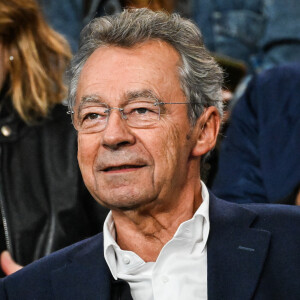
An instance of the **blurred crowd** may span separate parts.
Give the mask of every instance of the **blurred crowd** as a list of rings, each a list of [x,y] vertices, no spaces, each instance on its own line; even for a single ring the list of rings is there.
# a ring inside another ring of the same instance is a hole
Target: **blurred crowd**
[[[232,1],[212,0],[122,0],[36,0],[0,0],[0,208],[1,212],[0,229],[0,251],[8,250],[13,259],[20,265],[25,265],[49,253],[101,231],[107,211],[93,200],[84,186],[77,163],[76,133],[63,103],[66,96],[64,81],[64,72],[72,55],[77,49],[81,29],[94,17],[120,12],[125,7],[148,7],[154,10],[165,10],[178,13],[193,20],[201,30],[205,43],[225,72],[224,93],[224,106],[226,110],[223,127],[217,147],[203,163],[203,175],[208,186],[218,196],[228,201],[244,203],[252,202],[300,205],[300,5],[298,0],[256,0],[252,1],[236,0]]]

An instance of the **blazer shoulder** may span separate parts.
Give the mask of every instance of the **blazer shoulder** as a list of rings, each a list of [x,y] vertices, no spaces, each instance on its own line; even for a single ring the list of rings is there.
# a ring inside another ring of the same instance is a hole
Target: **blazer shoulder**
[[[269,230],[272,232],[278,232],[284,234],[289,234],[289,236],[297,237],[295,241],[298,241],[300,246],[300,207],[292,205],[270,204],[244,204],[243,207],[257,214],[257,217],[254,222],[253,226],[257,227],[258,226],[263,227],[267,230]]]
[[[53,272],[68,265],[74,260],[84,260],[86,259],[101,260],[101,252],[103,258],[103,234],[101,233],[55,252],[36,261],[28,265],[19,271],[2,279],[0,286],[0,296],[1,292],[7,295],[9,299],[52,299],[52,295],[53,291],[51,285],[51,278]]]
[[[277,204],[266,204],[262,203],[260,204],[254,203],[250,203],[248,204],[241,204],[241,206],[252,211],[253,212],[264,218],[280,220],[288,219],[292,222],[300,222],[300,206],[293,205]]]
[[[212,222],[225,223],[232,223],[236,226],[238,224],[245,224],[249,226],[264,229],[272,232],[278,230],[282,232],[291,231],[290,235],[300,234],[300,207],[298,206],[278,204],[259,204],[255,203],[243,204],[238,204],[230,202],[217,198],[210,192],[210,214],[212,218]]]

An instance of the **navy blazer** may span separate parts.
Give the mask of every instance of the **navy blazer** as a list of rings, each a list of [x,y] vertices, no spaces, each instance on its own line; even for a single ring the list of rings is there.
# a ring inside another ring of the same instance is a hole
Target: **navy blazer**
[[[208,300],[243,300],[256,299],[271,300],[300,299],[300,207],[285,205],[250,204],[240,205],[220,200],[210,194],[210,232],[207,246],[208,252]],[[0,282],[0,299],[19,300],[39,300],[57,299],[88,300],[110,300],[112,296],[112,287],[115,283],[111,275],[103,255],[103,237],[101,233],[93,237],[56,252],[33,263],[12,275],[5,278]],[[126,295],[121,299],[131,299],[130,293]]]

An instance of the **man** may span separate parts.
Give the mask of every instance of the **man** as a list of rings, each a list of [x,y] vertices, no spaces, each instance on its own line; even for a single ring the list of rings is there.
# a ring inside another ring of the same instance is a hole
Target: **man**
[[[297,280],[300,275],[299,250],[300,213],[295,208],[253,205],[241,206],[225,202],[214,197],[200,180],[200,167],[201,157],[214,147],[219,129],[221,106],[222,72],[203,46],[200,33],[192,23],[177,16],[142,9],[123,12],[119,15],[94,20],[82,33],[81,47],[72,64],[69,100],[74,125],[78,132],[78,160],[85,183],[96,200],[112,210],[104,224],[104,233],[64,249],[30,265],[2,281],[0,289],[1,299],[205,299],[297,299],[300,289]]]

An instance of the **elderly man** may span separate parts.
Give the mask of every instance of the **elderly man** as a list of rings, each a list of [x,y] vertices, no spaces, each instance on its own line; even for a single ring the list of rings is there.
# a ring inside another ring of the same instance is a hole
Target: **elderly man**
[[[1,299],[206,299],[296,299],[300,293],[299,283],[300,273],[299,255],[300,245],[300,213],[298,209],[278,206],[238,205],[225,202],[214,197],[200,180],[200,159],[214,147],[218,133],[221,113],[222,72],[204,48],[199,31],[192,23],[177,16],[142,9],[123,12],[116,16],[96,19],[83,30],[80,49],[73,61],[70,71],[70,108],[74,125],[78,133],[78,160],[86,186],[96,200],[112,210],[106,220],[103,233],[53,254],[28,266],[3,280],[0,287]]]

